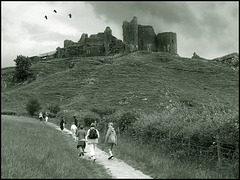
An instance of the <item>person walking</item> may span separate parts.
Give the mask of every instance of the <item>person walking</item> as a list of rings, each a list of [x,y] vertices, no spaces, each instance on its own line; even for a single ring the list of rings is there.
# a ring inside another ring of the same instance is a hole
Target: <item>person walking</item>
[[[76,135],[77,141],[77,150],[79,147],[80,154],[79,152],[79,157],[84,156],[84,152],[86,145],[86,139],[87,141],[86,136],[86,132],[83,128],[83,125],[80,125],[78,130],[77,131]]]
[[[44,120],[43,119],[43,113],[41,112],[40,111],[39,116],[40,121]]]
[[[48,114],[49,113],[45,112],[45,121],[48,122]]]
[[[110,155],[108,159],[109,159],[109,160],[113,158],[113,149],[116,144],[117,146],[117,136],[115,131],[113,127],[113,123],[111,121],[108,125],[108,129],[105,137],[105,144],[107,144],[107,147],[109,151],[109,155]]]
[[[93,159],[94,163],[96,159],[95,155],[95,151],[96,145],[98,142],[99,136],[100,138],[99,131],[95,128],[95,124],[93,122],[90,126],[90,128],[87,132],[85,140],[86,139],[87,139],[90,150],[91,159]]]
[[[65,120],[65,116],[63,115],[60,122],[60,128],[62,131],[62,133],[65,126],[66,122]]]
[[[76,141],[77,126],[75,124],[75,122],[73,122],[70,129],[72,133],[72,138],[73,136],[75,143]]]
[[[76,117],[76,115],[73,116],[75,125],[78,127],[78,121]]]

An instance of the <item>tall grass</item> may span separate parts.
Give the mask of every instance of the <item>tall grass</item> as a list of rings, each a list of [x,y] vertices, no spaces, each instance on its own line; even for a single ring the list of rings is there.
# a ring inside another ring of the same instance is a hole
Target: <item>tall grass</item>
[[[121,159],[125,162],[133,167],[154,178],[162,179],[195,179],[193,178],[200,179],[230,179],[228,178],[237,179],[236,174],[232,174],[234,173],[228,169],[218,169],[216,166],[212,167],[210,163],[207,167],[207,165],[203,165],[203,163],[198,163],[193,161],[185,160],[180,160],[166,152],[165,147],[161,146],[161,144],[152,144],[151,140],[143,142],[137,142],[128,136],[122,134],[118,139],[118,145],[114,149],[114,153],[115,157]],[[107,152],[108,151],[102,141],[98,146],[98,147]]]
[[[75,144],[71,142],[69,137],[67,137],[60,132],[50,127],[43,122],[38,121],[32,118],[8,116],[1,116],[1,178],[48,178],[46,179],[55,178],[75,178],[80,179],[89,178],[112,178],[106,173],[106,169],[99,165],[84,159],[78,159],[77,150]]]
[[[121,132],[119,137],[118,144],[115,149],[115,155],[128,163],[134,167],[155,178],[237,178],[239,175],[239,162],[237,154],[234,159],[221,157],[222,164],[219,168],[217,158],[212,156],[211,152],[213,147],[213,141],[215,141],[216,134],[220,134],[220,141],[223,148],[228,144],[232,144],[236,153],[238,152],[239,128],[237,108],[231,107],[227,107],[220,104],[211,104],[207,107],[195,108],[188,108],[176,102],[172,102],[172,106],[166,108],[163,112],[147,113],[139,111],[135,112],[137,120],[132,121],[132,116],[127,116],[130,118],[128,122],[133,122],[127,125],[127,129]],[[106,123],[114,120],[116,130],[121,124],[123,115],[127,112],[119,112],[106,118]],[[199,155],[199,149],[194,146],[189,151],[188,146],[182,146],[184,137],[190,138],[193,145],[200,146],[210,154],[204,155]],[[98,146],[106,151],[104,144]],[[171,141],[169,140],[171,136]]]

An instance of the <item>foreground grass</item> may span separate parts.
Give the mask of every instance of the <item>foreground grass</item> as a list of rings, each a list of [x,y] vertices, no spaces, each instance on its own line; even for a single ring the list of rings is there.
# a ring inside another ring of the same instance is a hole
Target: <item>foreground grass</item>
[[[11,116],[2,116],[1,117],[1,178],[76,178],[80,179],[89,178],[111,178],[103,167],[99,165],[83,159],[78,160],[76,147],[73,143],[69,143],[69,137],[67,137],[60,132],[48,126],[47,125],[32,118]]]

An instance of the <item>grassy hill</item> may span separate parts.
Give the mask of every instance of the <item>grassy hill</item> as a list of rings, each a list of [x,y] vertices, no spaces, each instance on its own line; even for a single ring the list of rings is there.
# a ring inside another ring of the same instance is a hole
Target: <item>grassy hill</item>
[[[44,111],[51,105],[59,105],[61,110],[55,119],[50,118],[51,122],[58,124],[61,116],[64,112],[68,123],[66,127],[69,128],[75,114],[82,123],[85,116],[92,113],[92,109],[116,109],[115,113],[105,117],[100,125],[105,125],[110,121],[114,122],[116,129],[129,123],[126,131],[121,129],[121,135],[116,155],[128,162],[133,166],[157,178],[163,177],[159,169],[166,168],[166,178],[179,178],[179,171],[171,171],[175,168],[167,168],[169,164],[162,164],[162,159],[156,155],[149,159],[149,154],[161,152],[166,157],[174,158],[180,167],[189,160],[197,161],[195,165],[183,166],[192,167],[205,164],[203,174],[197,175],[187,168],[181,177],[186,178],[192,177],[226,178],[239,176],[238,168],[239,116],[239,73],[238,68],[232,68],[226,61],[198,59],[186,58],[171,55],[166,53],[138,51],[127,55],[117,55],[110,57],[80,57],[60,59],[42,60],[31,67],[37,79],[26,82],[15,84],[11,83],[11,78],[14,72],[14,68],[2,68],[2,106],[1,110],[2,114],[9,112],[15,112],[19,115],[27,115],[26,106],[29,98],[37,97]],[[216,135],[220,136],[221,149],[229,150],[221,158],[222,165],[219,169],[217,149],[213,143],[217,140]],[[104,141],[101,137],[99,144],[104,150]],[[100,133],[104,134],[104,127],[99,125]],[[132,145],[142,150],[135,152]],[[127,112],[137,112],[137,116],[133,114]],[[203,156],[202,151],[208,152]],[[207,172],[214,167],[212,172]],[[136,121],[132,122],[136,116]],[[146,147],[146,139],[148,143]]]
[[[231,105],[238,107],[238,88],[239,84],[238,71],[234,71],[228,66],[219,62],[196,59],[183,58],[169,55],[165,53],[143,52],[140,51],[126,55],[120,55],[112,57],[89,57],[46,60],[32,65],[33,72],[37,76],[36,80],[28,83],[12,85],[8,82],[15,68],[2,68],[2,111],[13,111],[19,114],[26,114],[25,108],[28,98],[37,96],[43,108],[51,104],[59,104],[62,110],[69,111],[77,111],[86,110],[92,107],[107,106],[125,110],[128,109],[155,110],[160,111],[171,102],[174,101],[191,106],[209,105],[210,102]],[[7,83],[7,87],[3,87],[3,83]],[[74,63],[74,67],[70,66]]]

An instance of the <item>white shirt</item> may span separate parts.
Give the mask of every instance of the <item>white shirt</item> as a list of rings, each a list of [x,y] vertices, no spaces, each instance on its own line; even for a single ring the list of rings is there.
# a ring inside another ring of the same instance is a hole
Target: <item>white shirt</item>
[[[71,130],[73,134],[75,134],[77,130],[77,126],[74,124],[71,125]]]

